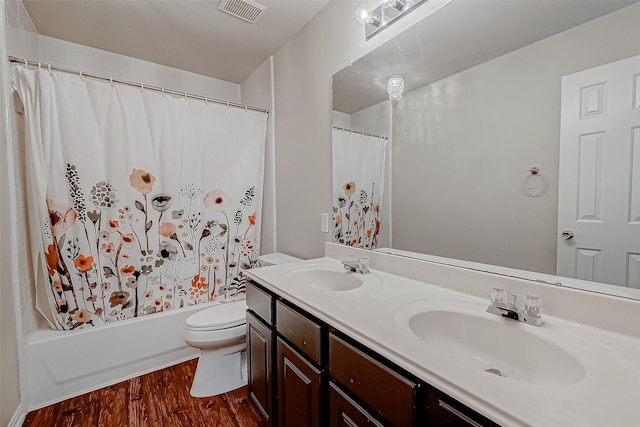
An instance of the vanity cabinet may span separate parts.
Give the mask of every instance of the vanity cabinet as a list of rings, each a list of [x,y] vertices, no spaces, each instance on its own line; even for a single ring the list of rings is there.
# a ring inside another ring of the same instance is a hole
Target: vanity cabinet
[[[393,426],[403,427],[420,426],[447,427],[496,427],[496,424],[419,379],[341,332],[252,281],[247,288],[247,313],[249,385],[250,399],[269,421],[269,426],[294,427],[366,427]]]

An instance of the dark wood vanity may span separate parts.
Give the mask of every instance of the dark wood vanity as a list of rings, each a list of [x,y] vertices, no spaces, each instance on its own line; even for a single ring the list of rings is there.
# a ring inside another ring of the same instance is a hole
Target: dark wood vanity
[[[251,282],[247,289],[247,336],[249,397],[271,426],[291,427],[354,426],[436,426],[440,427],[475,426],[498,426],[491,421],[372,351],[340,331],[255,282]]]

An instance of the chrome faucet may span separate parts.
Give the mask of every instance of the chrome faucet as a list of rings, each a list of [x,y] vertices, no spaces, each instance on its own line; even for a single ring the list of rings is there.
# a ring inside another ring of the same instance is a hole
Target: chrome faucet
[[[512,295],[512,301],[508,302],[507,293],[501,288],[493,288],[490,297],[490,304],[486,311],[493,314],[512,319],[535,326],[541,326],[544,322],[541,317],[542,309],[542,300],[537,296],[528,294],[525,298],[524,303],[520,308],[517,304],[517,295]]]
[[[517,299],[517,295],[512,295],[512,302],[507,302],[501,299],[497,299],[490,304],[486,311],[490,313],[516,320],[520,320],[519,311],[516,304]]]
[[[360,274],[370,274],[368,259],[366,258],[358,258],[353,255],[349,255],[347,259],[342,261],[343,266],[346,270]]]

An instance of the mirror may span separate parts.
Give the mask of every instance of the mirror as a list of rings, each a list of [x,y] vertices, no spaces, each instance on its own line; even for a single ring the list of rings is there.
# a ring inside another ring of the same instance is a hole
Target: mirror
[[[502,266],[535,273],[522,276],[533,280],[555,274],[558,237],[559,160],[562,76],[571,74],[640,54],[638,21],[640,17],[640,3],[614,1],[521,1],[455,0],[438,11],[338,72],[332,77],[334,120],[344,127],[349,121],[353,130],[379,134],[383,131],[357,127],[356,123],[390,123],[389,133],[391,150],[389,215],[382,217],[382,229],[388,228],[390,251],[409,256],[438,256],[461,261],[446,261],[463,265],[468,261],[496,266],[494,270],[511,273]],[[639,299],[640,289],[620,286],[602,286],[588,281],[566,280],[561,284]],[[405,75],[405,94],[400,101],[387,100],[387,77],[393,74]],[[362,119],[370,111],[383,110],[385,104],[390,116]],[[541,172],[534,176],[530,171],[535,167]]]

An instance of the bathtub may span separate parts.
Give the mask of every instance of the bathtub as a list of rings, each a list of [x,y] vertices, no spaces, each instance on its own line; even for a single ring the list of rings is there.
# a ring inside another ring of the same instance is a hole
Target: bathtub
[[[26,367],[23,371],[27,376],[27,398],[29,410],[33,410],[91,391],[194,358],[199,356],[199,350],[189,347],[183,339],[185,321],[188,316],[203,309],[219,304],[215,302],[142,317],[111,324],[87,330],[69,331],[39,330],[26,335]]]

